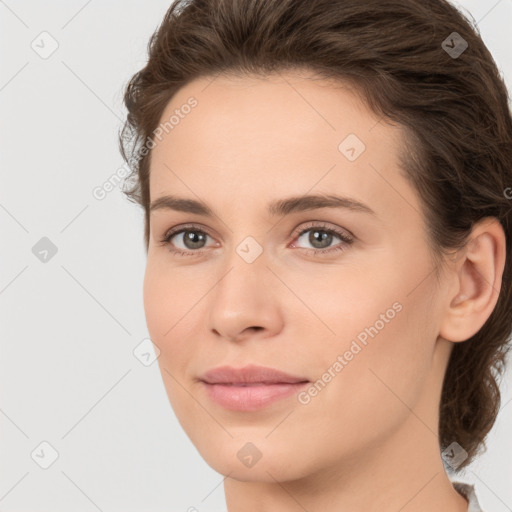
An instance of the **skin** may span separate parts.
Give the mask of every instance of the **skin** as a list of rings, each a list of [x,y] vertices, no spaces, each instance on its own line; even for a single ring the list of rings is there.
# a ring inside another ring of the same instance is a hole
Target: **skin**
[[[150,188],[151,202],[167,194],[203,201],[215,212],[213,218],[167,209],[153,210],[144,286],[144,304],[149,334],[161,353],[158,360],[167,394],[179,422],[206,462],[216,471],[226,476],[224,487],[229,512],[326,510],[398,512],[467,511],[467,501],[453,489],[443,467],[437,436],[438,412],[443,378],[453,344],[467,339],[480,329],[496,305],[505,261],[504,231],[494,218],[476,224],[468,247],[449,258],[438,282],[435,278],[418,195],[401,174],[398,157],[405,140],[402,128],[380,121],[349,87],[290,71],[265,77],[203,77],[184,86],[170,101],[161,117],[164,122],[193,95],[199,104],[152,149]],[[239,368],[249,363],[272,367],[316,382],[349,349],[353,340],[397,302],[403,307],[308,404],[301,404],[294,395],[255,412],[229,411],[210,400],[198,379],[208,369],[226,364]],[[266,212],[267,201],[310,193],[346,195],[368,205],[376,215],[339,208],[315,209],[274,217]],[[299,239],[299,231],[316,223],[354,235],[350,246],[336,236],[322,245],[312,245],[308,232]],[[160,242],[170,228],[196,223],[207,236],[202,247],[185,245],[183,232],[165,246]],[[348,134],[356,134],[367,148],[355,161],[349,161],[337,148]],[[235,251],[249,235],[257,241],[263,252],[250,264]],[[251,468],[241,463],[236,453],[249,441],[263,454]],[[343,246],[346,250],[314,255],[308,249]],[[175,256],[173,248],[190,256]]]

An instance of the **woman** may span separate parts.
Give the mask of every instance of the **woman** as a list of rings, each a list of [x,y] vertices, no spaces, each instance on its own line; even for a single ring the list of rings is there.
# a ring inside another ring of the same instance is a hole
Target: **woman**
[[[129,197],[144,207],[147,263],[144,285],[144,301],[148,330],[160,353],[159,364],[167,394],[178,420],[208,465],[225,476],[224,488],[229,512],[323,510],[402,512],[481,510],[473,486],[449,479],[479,454],[501,404],[498,383],[511,330],[511,243],[512,125],[506,90],[492,57],[473,26],[445,0],[374,0],[356,3],[348,0],[177,0],[150,41],[148,64],[131,79],[124,97],[129,116],[120,137],[122,154],[133,170]]]

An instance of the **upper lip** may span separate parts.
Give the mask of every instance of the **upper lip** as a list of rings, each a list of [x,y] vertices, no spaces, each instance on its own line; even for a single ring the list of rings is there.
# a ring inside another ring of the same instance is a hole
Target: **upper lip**
[[[214,368],[206,372],[200,379],[205,382],[211,384],[226,384],[249,383],[275,384],[278,383],[291,383],[308,382],[307,378],[294,376],[273,368],[254,365],[249,365],[241,368],[235,368],[228,366],[223,366]]]

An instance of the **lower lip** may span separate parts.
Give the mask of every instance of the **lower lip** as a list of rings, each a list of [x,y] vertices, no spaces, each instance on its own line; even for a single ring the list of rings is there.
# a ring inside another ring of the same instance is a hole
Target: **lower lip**
[[[296,383],[266,384],[243,386],[220,384],[211,384],[203,382],[210,399],[227,409],[238,411],[255,411],[265,407],[277,401],[298,393],[302,389],[307,386],[309,382]]]

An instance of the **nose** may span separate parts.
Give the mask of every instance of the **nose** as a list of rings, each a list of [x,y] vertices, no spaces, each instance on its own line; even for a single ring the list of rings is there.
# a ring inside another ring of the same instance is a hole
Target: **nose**
[[[250,338],[264,338],[273,336],[282,329],[283,320],[281,295],[284,291],[279,281],[268,267],[266,258],[262,255],[250,264],[236,254],[234,258],[230,258],[228,270],[220,278],[210,294],[208,326],[218,337],[233,341],[239,341]]]

